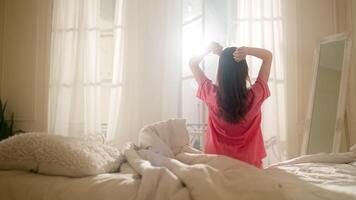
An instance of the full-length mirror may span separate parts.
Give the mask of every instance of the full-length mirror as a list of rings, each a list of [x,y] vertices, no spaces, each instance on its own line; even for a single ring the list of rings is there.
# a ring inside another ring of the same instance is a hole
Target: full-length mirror
[[[312,93],[310,98],[308,116],[307,116],[304,139],[303,154],[312,154],[322,152],[338,152],[339,148],[341,131],[345,107],[345,92],[348,67],[348,63],[350,51],[350,40],[348,34],[344,33],[322,39],[315,51],[314,73]]]

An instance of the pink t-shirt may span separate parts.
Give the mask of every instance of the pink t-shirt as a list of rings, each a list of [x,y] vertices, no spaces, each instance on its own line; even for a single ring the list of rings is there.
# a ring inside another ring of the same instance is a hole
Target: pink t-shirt
[[[247,98],[248,111],[243,120],[235,124],[226,122],[223,118],[219,117],[216,99],[217,86],[203,74],[202,80],[197,91],[197,97],[199,98],[207,104],[209,110],[208,127],[205,143],[205,153],[214,154],[226,155],[254,165],[260,168],[262,167],[262,159],[266,156],[261,129],[261,106],[265,99],[270,96],[269,88],[266,82],[259,78],[255,82],[248,91]]]

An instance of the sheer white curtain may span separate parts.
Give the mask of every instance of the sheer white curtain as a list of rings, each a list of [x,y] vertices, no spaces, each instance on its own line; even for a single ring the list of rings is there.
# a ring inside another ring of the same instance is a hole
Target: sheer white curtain
[[[271,92],[271,96],[265,103],[262,109],[263,115],[262,127],[263,131],[263,135],[267,151],[267,158],[264,160],[266,165],[285,159],[287,155],[286,104],[286,88],[284,56],[284,46],[283,23],[284,17],[282,14],[281,0],[237,0],[235,1],[229,1],[229,8],[235,10],[235,12],[230,12],[228,34],[228,44],[236,46],[251,46],[265,48],[273,52],[273,58],[272,69],[268,83]],[[252,80],[256,80],[261,63],[258,59],[252,58],[248,58],[248,62],[250,70],[250,75]]]
[[[172,0],[145,0],[54,0],[51,62],[50,75],[49,118],[49,132],[55,134],[79,136],[86,135],[103,135],[108,140],[115,140],[119,145],[129,140],[136,141],[138,131],[144,124],[163,119],[177,116],[178,83],[180,64],[180,29],[181,23],[180,2]]]
[[[101,111],[102,100],[101,97],[105,83],[111,85],[110,81],[103,80],[102,72],[99,53],[100,49],[101,24],[100,23],[100,0],[94,0],[87,1],[77,0],[55,0],[53,10],[52,43],[50,75],[49,114],[49,132],[64,135],[90,135],[102,133],[101,127],[103,115]]]
[[[123,56],[122,60],[123,70],[123,82],[121,102],[116,110],[112,110],[109,123],[108,134],[116,143],[121,144],[126,141],[137,141],[137,135],[140,128],[147,124],[164,119],[177,117],[178,113],[178,101],[179,81],[181,62],[180,50],[181,48],[181,22],[180,1],[172,0],[128,0],[124,2],[123,29]],[[111,104],[117,104],[118,100],[112,100]],[[115,99],[115,94],[113,94],[111,99]]]

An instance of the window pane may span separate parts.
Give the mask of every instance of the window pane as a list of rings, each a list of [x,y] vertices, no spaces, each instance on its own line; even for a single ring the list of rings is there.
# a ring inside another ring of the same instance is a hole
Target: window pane
[[[100,0],[100,28],[105,29],[112,28],[114,23],[115,15],[115,4],[116,0]]]
[[[262,38],[262,26],[263,22],[259,21],[255,21],[257,22],[252,22],[252,28],[250,38],[251,36],[251,43],[253,47],[257,47],[262,48],[263,43]]]
[[[278,109],[276,109],[277,104],[276,103],[276,90],[275,85],[271,82],[268,83],[268,84],[270,92],[271,92],[271,96],[268,98],[266,100],[262,105],[262,113],[263,117],[262,118],[262,122],[263,138],[265,141],[278,134],[279,130],[278,122],[278,112],[277,114]]]
[[[198,98],[196,96],[197,87],[197,83],[193,79],[189,79],[187,80],[183,80],[182,83],[182,117],[186,119],[187,119],[187,123],[193,123],[195,124],[200,123],[203,121],[202,110],[202,104]]]
[[[271,93],[271,95],[265,102],[262,106],[263,115],[262,120],[263,134],[264,140],[268,140],[273,136],[278,135],[281,137],[285,137],[285,128],[286,130],[285,123],[286,114],[285,103],[285,82],[279,82],[269,81],[268,85]],[[280,138],[285,139],[286,138]]]
[[[274,44],[274,40],[272,39],[276,38],[274,36],[275,32],[273,28],[273,21],[271,20],[267,20],[265,21],[264,22],[264,28],[263,32],[264,42],[264,48],[268,49],[273,51]]]
[[[53,41],[52,54],[53,64],[51,68],[51,78],[58,77],[51,81],[51,84],[59,83],[62,84],[73,84],[75,81],[75,77],[76,63],[72,61],[75,60],[76,52],[78,41],[77,42],[78,36],[78,32],[53,32]],[[62,74],[59,76],[55,75],[58,73]]]
[[[250,30],[249,23],[245,21],[240,21],[242,22],[237,22],[236,31],[236,38],[237,46],[251,46],[250,43]]]
[[[105,84],[101,85],[100,95],[101,99],[101,108],[101,123],[107,124],[108,123],[109,111],[110,102],[111,86],[108,84]]]
[[[79,3],[78,1],[68,0],[64,0],[62,1],[53,1],[55,10],[53,13],[53,27],[55,27],[55,29],[65,29],[78,28],[78,13],[76,8],[78,7]]]
[[[277,100],[279,111],[278,116],[279,114],[280,126],[280,130],[282,133],[283,134],[279,134],[280,138],[280,140],[285,141],[286,141],[287,137],[286,139],[286,115],[287,113],[286,108],[286,104],[285,83],[283,82],[277,84]]]
[[[274,37],[275,42],[274,53],[274,58],[276,74],[276,78],[280,80],[283,80],[284,78],[284,68],[283,64],[284,62],[283,57],[284,59],[283,52],[284,51],[275,51],[278,49],[283,49],[283,44],[282,37],[283,39],[282,21],[280,20],[275,20],[273,23],[273,27],[275,31]]]
[[[238,0],[237,3],[237,11],[238,19],[245,19],[249,17],[249,6],[250,0]]]
[[[281,0],[273,0],[273,17],[281,17]]]
[[[285,83],[281,82],[276,82],[270,81],[269,86],[271,93],[271,95],[266,101],[263,105],[262,110],[263,117],[262,118],[263,134],[263,138],[266,144],[267,141],[266,150],[268,155],[264,161],[270,164],[282,160],[286,158],[286,142],[287,138],[286,129],[286,118],[285,89]]]
[[[100,46],[99,51],[99,58],[100,76],[100,80],[105,80],[110,82],[112,78],[113,60],[114,41],[112,36],[103,36],[105,37],[100,37],[99,44]]]
[[[219,57],[215,55],[209,55],[203,60],[205,61],[204,64],[205,68],[204,70],[208,78],[212,80],[214,82],[216,82],[216,78],[218,66],[218,63]]]
[[[202,37],[202,21],[203,20],[199,19],[183,27],[183,46],[182,50],[184,51],[182,52],[183,58],[183,62],[182,73],[183,77],[191,74],[188,63],[190,58],[195,54],[200,51],[204,48],[204,41]]]
[[[272,3],[273,5],[273,0],[263,0],[264,5],[263,8],[264,17],[267,18],[272,18],[272,11],[274,10],[270,9],[273,7]]]
[[[262,10],[261,9],[262,5],[261,7],[262,2],[260,2],[265,0],[249,0],[252,1],[250,6],[254,7],[251,9],[252,13],[252,18],[258,19],[261,18],[261,14]]]
[[[113,64],[112,68],[113,74],[112,73],[113,84],[116,84],[121,83],[122,79],[122,67],[123,57],[124,55],[122,49],[123,40],[122,35],[122,31],[120,28],[116,28],[114,32],[115,34],[113,38],[113,52],[111,53],[116,52],[112,55],[113,57]]]
[[[202,14],[202,0],[183,0],[182,4],[183,12],[183,23],[192,19]]]
[[[250,63],[252,64],[249,65],[250,75],[251,77],[249,78],[257,78],[258,74],[262,64],[262,61],[260,59],[256,59],[256,58],[251,57],[248,59],[251,59]]]

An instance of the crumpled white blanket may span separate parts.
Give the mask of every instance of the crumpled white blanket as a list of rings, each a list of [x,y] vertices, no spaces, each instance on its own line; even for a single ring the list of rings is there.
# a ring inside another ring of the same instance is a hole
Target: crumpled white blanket
[[[343,199],[347,200],[355,198],[342,193],[329,191],[315,186],[299,179],[291,174],[281,172],[280,170],[271,170],[267,172],[237,160],[223,156],[202,154],[189,147],[187,137],[188,139],[184,121],[178,120],[171,120],[147,126],[141,131],[139,141],[139,148],[133,144],[127,144],[123,151],[125,156],[126,162],[121,164],[121,172],[126,172],[135,173],[142,179],[136,196],[136,200],[183,200],[189,199],[204,200],[215,200],[222,199],[226,200],[247,199],[270,199],[287,200],[308,199],[312,200],[329,199]]]

